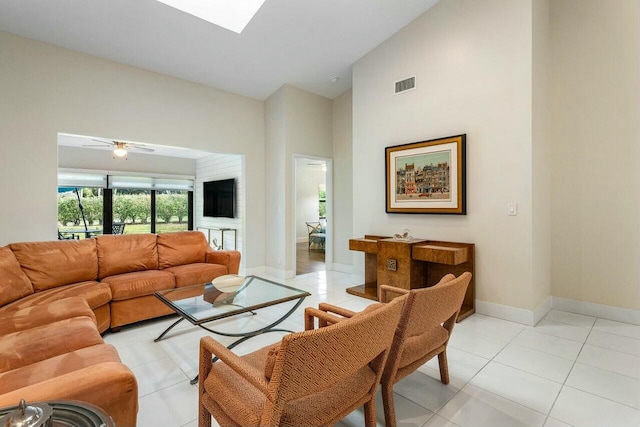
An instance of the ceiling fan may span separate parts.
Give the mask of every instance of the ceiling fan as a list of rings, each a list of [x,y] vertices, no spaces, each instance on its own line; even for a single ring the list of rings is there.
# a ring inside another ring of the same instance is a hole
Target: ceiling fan
[[[147,147],[141,144],[118,141],[113,140],[109,141],[105,141],[92,138],[93,141],[99,142],[103,144],[109,145],[113,147],[113,151],[114,157],[126,157],[129,150],[133,151],[138,150],[146,152],[154,152],[155,150]],[[83,147],[100,147],[104,148],[106,145],[83,145]]]
[[[307,166],[316,167],[322,167],[320,168],[324,171],[322,172],[326,172],[326,162],[322,161],[317,161],[319,162],[307,162]]]

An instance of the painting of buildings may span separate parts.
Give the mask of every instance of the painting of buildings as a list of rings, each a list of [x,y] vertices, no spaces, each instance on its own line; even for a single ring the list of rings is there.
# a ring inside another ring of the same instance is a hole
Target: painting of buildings
[[[404,156],[400,156],[396,158],[396,201],[408,200],[418,198],[424,200],[434,199],[441,200],[450,200],[450,174],[451,154],[450,150],[439,151],[423,154]]]

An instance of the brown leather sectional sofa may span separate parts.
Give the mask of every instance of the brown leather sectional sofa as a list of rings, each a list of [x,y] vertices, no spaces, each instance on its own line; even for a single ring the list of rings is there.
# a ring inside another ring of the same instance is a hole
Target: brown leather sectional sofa
[[[121,362],[115,349],[104,343],[100,334],[110,328],[115,331],[124,325],[172,313],[169,309],[152,294],[157,290],[176,289],[207,282],[218,276],[238,273],[240,253],[236,251],[212,251],[202,233],[195,231],[159,234],[103,235],[93,239],[43,242],[16,243],[0,248],[0,407],[14,405],[22,398],[32,401],[74,399],[95,404],[111,415],[119,427],[135,426],[137,411],[137,383],[131,371]]]

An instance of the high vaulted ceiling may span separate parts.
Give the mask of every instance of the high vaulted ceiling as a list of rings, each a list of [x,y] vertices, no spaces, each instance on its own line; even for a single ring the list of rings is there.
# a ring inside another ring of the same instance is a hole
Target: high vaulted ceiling
[[[437,0],[267,0],[242,33],[238,34],[179,11],[154,0],[0,0],[0,30],[130,65],[150,70],[262,100],[268,97],[286,83],[332,99],[351,87],[351,67],[354,62],[430,8]],[[330,82],[333,76],[340,78],[335,82]]]

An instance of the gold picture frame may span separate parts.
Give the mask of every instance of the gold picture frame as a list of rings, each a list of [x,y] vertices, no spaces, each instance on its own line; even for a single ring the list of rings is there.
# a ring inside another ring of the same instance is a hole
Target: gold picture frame
[[[446,214],[466,215],[466,134],[388,147],[385,148],[386,166],[386,213],[397,213]]]

